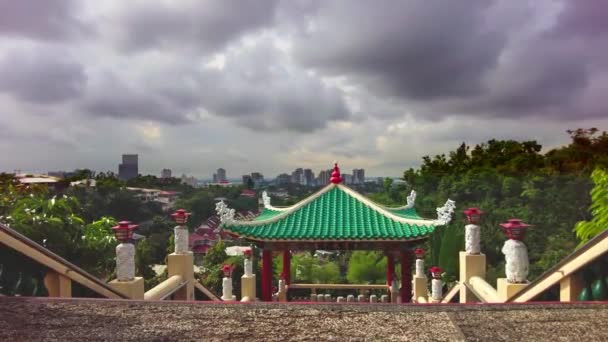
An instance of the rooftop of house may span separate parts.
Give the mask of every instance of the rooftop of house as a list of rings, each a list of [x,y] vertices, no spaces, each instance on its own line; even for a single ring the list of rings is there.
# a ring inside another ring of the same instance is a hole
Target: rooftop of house
[[[608,303],[562,304],[433,305],[339,304],[287,304],[268,303],[240,304],[98,300],[0,297],[0,340],[91,340],[194,340],[216,341],[233,340],[388,340],[401,341],[444,340],[492,341],[547,340],[608,340],[608,325],[600,323],[608,321]]]

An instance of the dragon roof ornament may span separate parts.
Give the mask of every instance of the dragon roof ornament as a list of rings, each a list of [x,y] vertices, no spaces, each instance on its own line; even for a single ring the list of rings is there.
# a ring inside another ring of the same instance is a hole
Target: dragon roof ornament
[[[228,207],[226,203],[223,200],[217,203],[216,204],[216,212],[219,217],[221,222],[230,224],[230,223],[234,222],[235,210]]]
[[[451,221],[455,208],[456,208],[455,201],[448,199],[444,205],[443,207],[440,207],[436,209],[437,213],[437,220],[434,221],[434,224],[438,226],[442,225],[446,225]]]
[[[263,191],[262,193],[262,197],[264,208],[274,211],[284,211],[290,208],[286,207],[288,208],[281,208],[275,207],[271,205],[271,199],[269,195],[268,195],[266,191]]]

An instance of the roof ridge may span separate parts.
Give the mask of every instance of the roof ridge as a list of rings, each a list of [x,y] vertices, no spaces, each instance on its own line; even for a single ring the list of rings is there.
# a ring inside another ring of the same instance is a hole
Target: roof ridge
[[[437,225],[435,220],[427,219],[418,219],[406,218],[398,216],[393,213],[387,208],[376,203],[371,200],[348,187],[342,184],[336,185],[342,190],[348,194],[379,213],[398,222],[411,224],[432,225]]]
[[[257,226],[277,222],[289,216],[317,199],[326,193],[336,188],[342,191],[376,212],[396,222],[410,224],[425,226],[438,225],[436,220],[419,218],[421,219],[408,218],[399,216],[391,212],[387,209],[379,205],[348,187],[342,184],[335,184],[331,183],[314,194],[290,207],[283,210],[279,214],[266,219],[254,221],[247,221],[235,220],[229,223],[225,223],[226,226],[236,225],[249,226]]]
[[[331,183],[329,184],[312,195],[295,204],[292,206],[285,208],[285,210],[278,210],[280,214],[271,217],[267,219],[255,221],[244,221],[234,220],[231,224],[227,224],[228,226],[236,224],[241,225],[249,225],[254,226],[266,224],[275,222],[289,216],[296,211],[320,197],[331,190],[336,187],[336,184]]]

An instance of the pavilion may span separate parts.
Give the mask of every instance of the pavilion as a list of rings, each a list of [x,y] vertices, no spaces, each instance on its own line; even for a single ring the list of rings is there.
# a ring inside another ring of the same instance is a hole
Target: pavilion
[[[272,252],[283,251],[283,268],[282,277],[287,285],[291,284],[290,275],[291,251],[306,250],[383,250],[387,257],[387,286],[391,286],[394,278],[395,256],[400,256],[401,262],[401,284],[399,295],[402,303],[411,302],[412,280],[413,246],[426,239],[437,227],[448,223],[455,207],[453,201],[449,200],[444,207],[437,209],[438,219],[432,220],[421,218],[414,209],[415,191],[408,198],[407,205],[399,207],[386,207],[375,203],[343,184],[339,168],[335,163],[329,184],[311,196],[290,207],[273,207],[268,196],[263,194],[264,208],[260,215],[252,220],[238,220],[234,218],[234,210],[228,209],[224,202],[218,203],[218,212],[222,221],[222,228],[229,233],[251,242],[262,250],[262,300],[270,302],[272,295]]]

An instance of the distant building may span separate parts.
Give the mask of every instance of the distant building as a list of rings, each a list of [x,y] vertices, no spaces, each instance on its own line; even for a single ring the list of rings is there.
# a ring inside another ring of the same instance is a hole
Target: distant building
[[[242,181],[243,185],[247,186],[251,180],[252,182],[253,180],[251,175],[243,175],[242,177]]]
[[[288,184],[290,183],[292,178],[289,174],[284,173],[277,176],[276,181],[277,185],[283,185]]]
[[[302,184],[306,186],[313,186],[314,184],[314,174],[312,170],[310,169],[304,169],[303,172],[303,177],[302,175],[303,180]]]
[[[242,197],[246,197],[253,198],[257,197],[257,195],[256,191],[248,189],[244,189],[243,191],[242,189],[240,196]]]
[[[258,188],[263,184],[264,180],[264,175],[259,172],[252,172],[251,175],[251,179],[253,180],[254,184],[255,187]]]
[[[172,170],[170,169],[162,169],[161,174],[161,178],[164,179],[171,178],[172,176]]]
[[[189,185],[193,187],[198,187],[198,182],[195,177],[190,176],[190,177],[184,174],[182,174],[181,179],[182,183]]]
[[[122,162],[119,166],[119,176],[118,174],[120,180],[127,180],[138,177],[138,154],[122,154]]]
[[[353,169],[353,176],[352,174],[353,180],[353,184],[364,184],[365,182],[365,173],[364,169]]]
[[[348,174],[344,174],[342,175],[343,183],[349,185],[353,184],[353,176]]]
[[[216,182],[220,182],[228,180],[227,179],[226,174],[226,170],[222,168],[218,168],[216,174]]]
[[[329,182],[332,170],[331,169],[329,170],[324,170],[320,171],[317,180],[317,185],[322,186],[329,184]]]
[[[301,168],[297,168],[296,170],[292,172],[291,179],[291,183],[300,184],[302,184],[303,180],[303,169]]]

